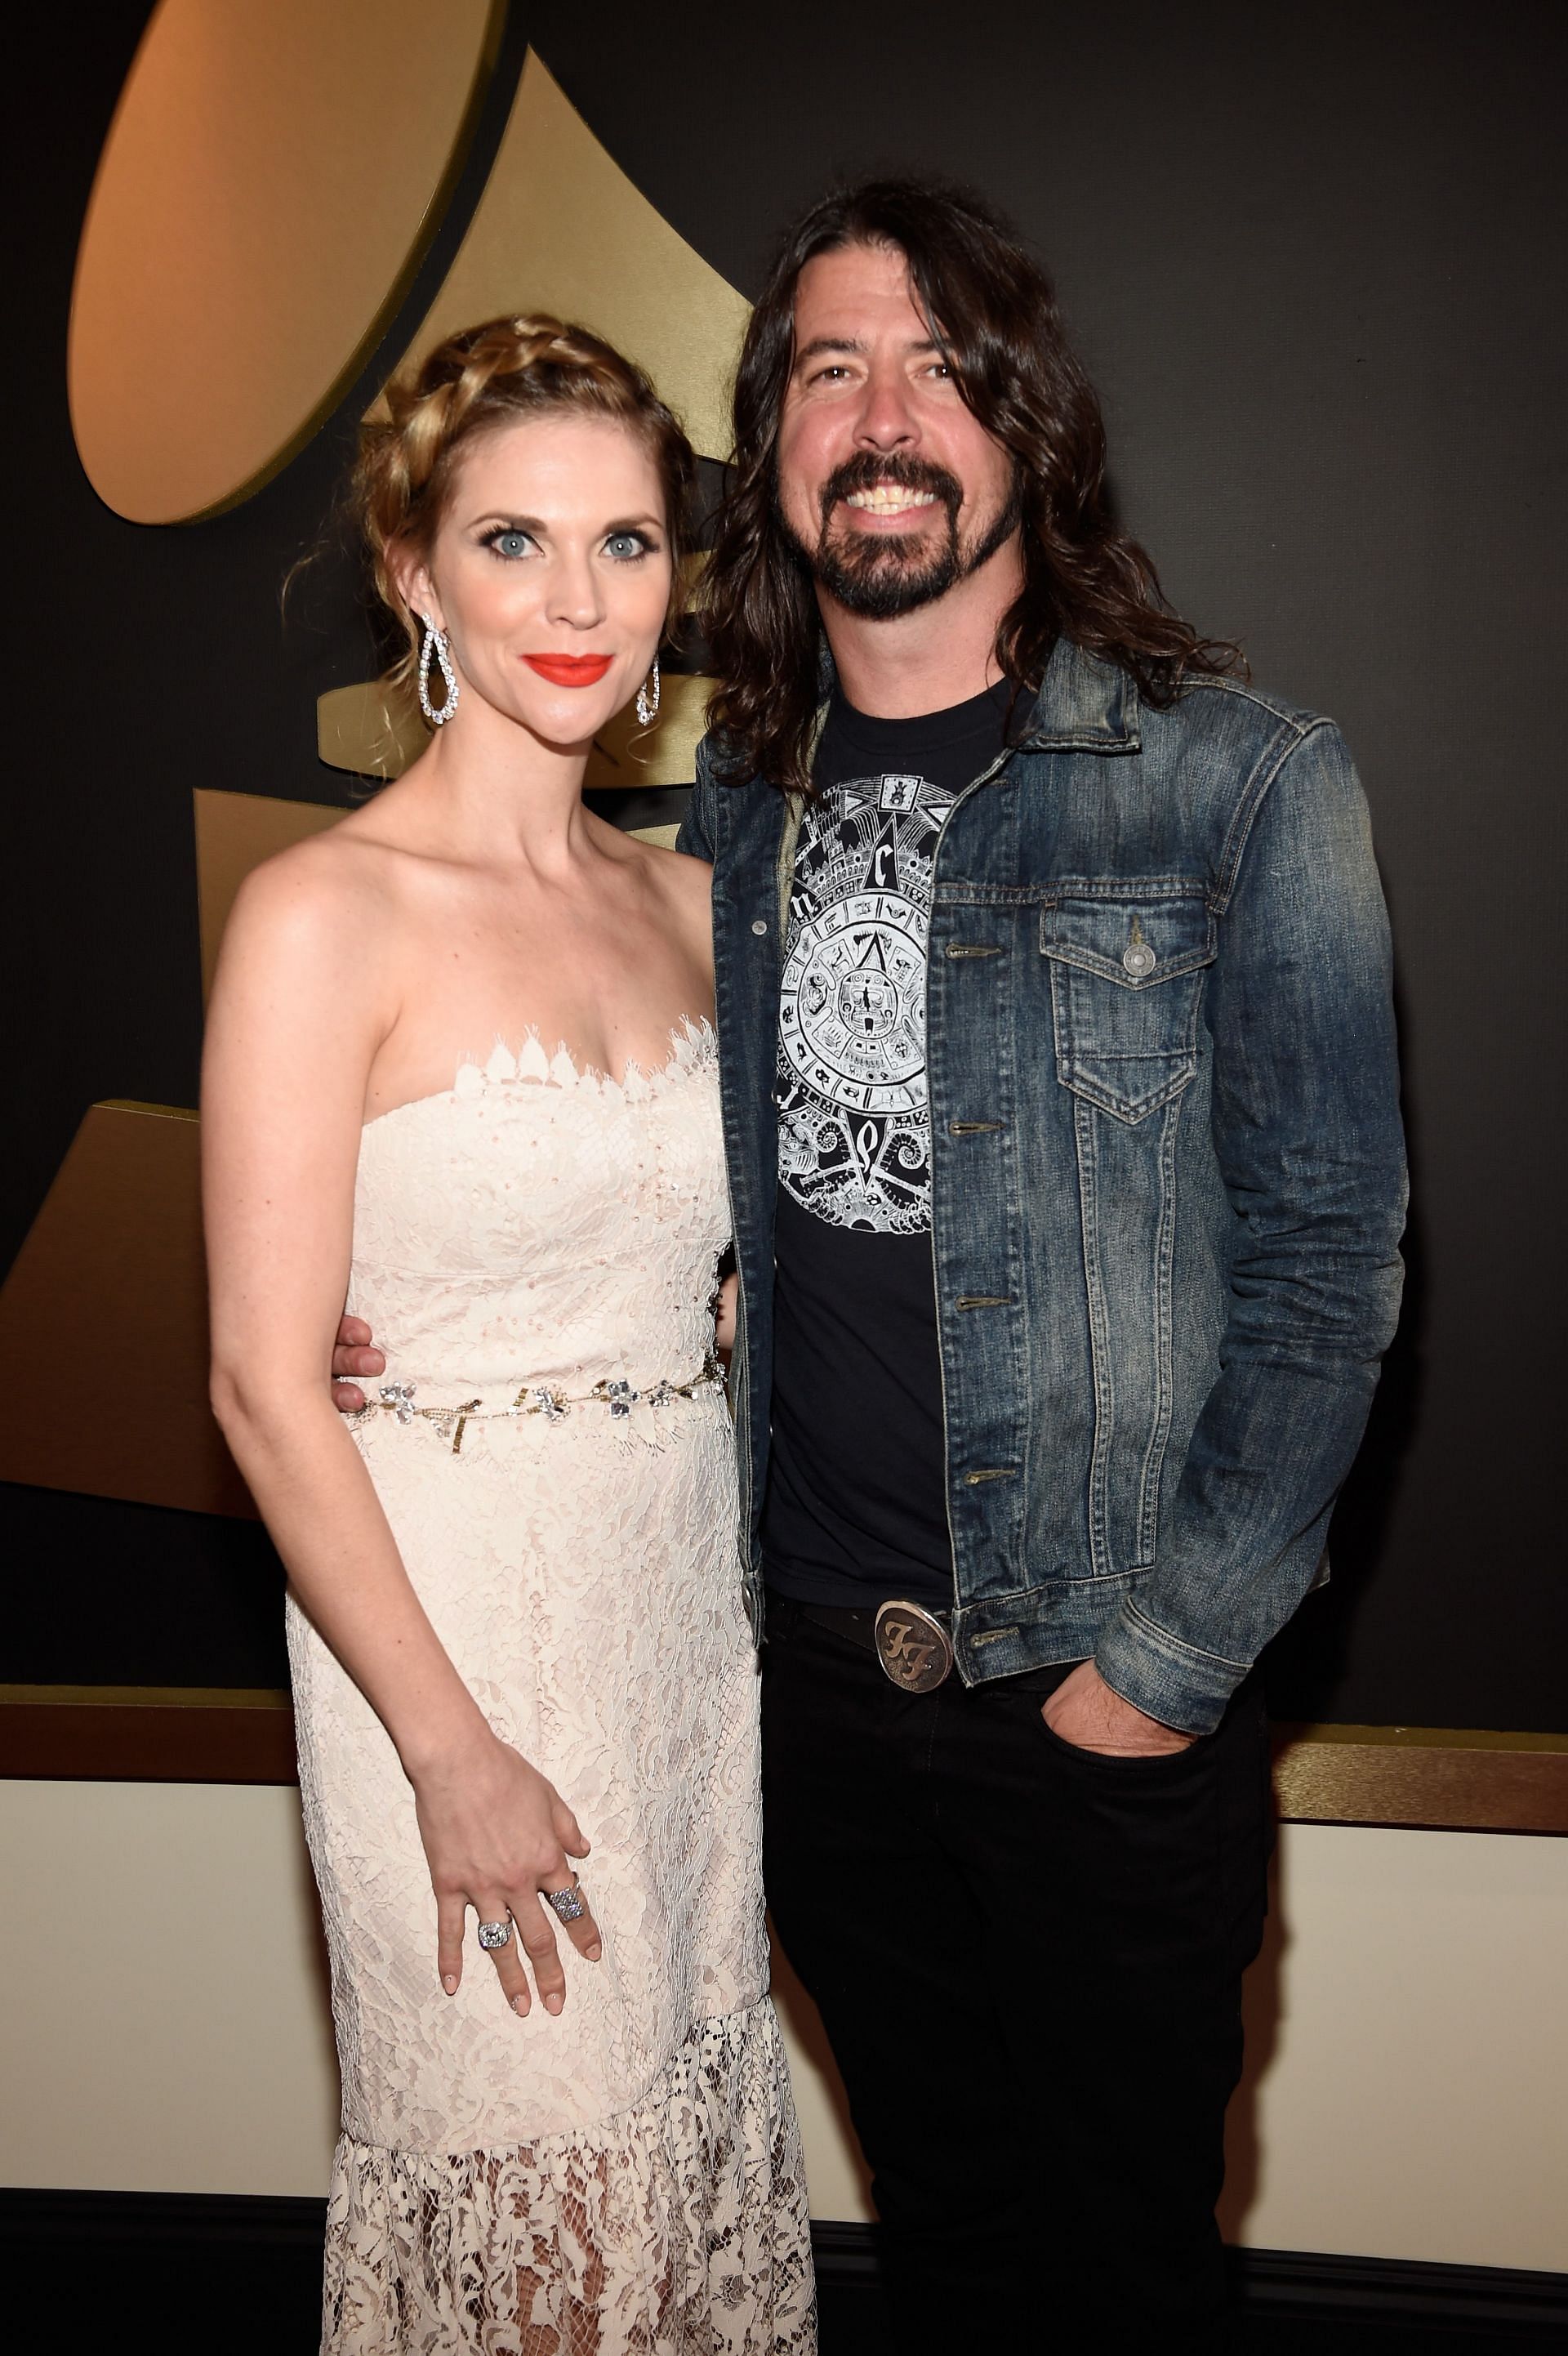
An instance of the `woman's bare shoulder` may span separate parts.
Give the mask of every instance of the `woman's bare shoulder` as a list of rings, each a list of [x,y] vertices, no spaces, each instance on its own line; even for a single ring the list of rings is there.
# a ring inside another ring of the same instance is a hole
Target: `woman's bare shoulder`
[[[356,825],[358,813],[266,859],[246,873],[235,895],[224,937],[230,954],[239,952],[366,962],[399,901],[399,852]]]

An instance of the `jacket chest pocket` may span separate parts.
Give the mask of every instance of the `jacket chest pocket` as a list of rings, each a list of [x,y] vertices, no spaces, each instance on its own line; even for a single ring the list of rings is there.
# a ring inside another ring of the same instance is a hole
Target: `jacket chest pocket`
[[[1216,956],[1216,924],[1200,887],[1176,892],[1138,886],[1136,881],[1061,893],[1040,911],[1040,950],[1051,962],[1054,1039],[1059,1081],[1080,1096],[1122,1121],[1136,1123],[1182,1092],[1197,1070],[1199,1019],[1206,970]]]

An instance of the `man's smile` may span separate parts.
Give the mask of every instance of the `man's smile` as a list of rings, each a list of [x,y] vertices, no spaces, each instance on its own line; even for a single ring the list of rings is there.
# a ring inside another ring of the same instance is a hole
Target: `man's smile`
[[[929,508],[938,503],[934,492],[917,490],[897,482],[881,482],[869,488],[850,492],[844,502],[850,507],[868,513],[883,516],[901,515],[914,509]]]

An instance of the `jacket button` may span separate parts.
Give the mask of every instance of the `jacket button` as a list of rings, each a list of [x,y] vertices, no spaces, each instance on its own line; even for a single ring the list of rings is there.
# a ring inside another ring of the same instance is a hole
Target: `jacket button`
[[[752,921],[751,927],[752,934],[759,937],[765,936],[768,930],[768,926],[766,920],[757,918]]]
[[[1157,962],[1156,953],[1146,942],[1138,941],[1130,946],[1123,952],[1121,960],[1126,971],[1136,979],[1142,979],[1151,972]]]

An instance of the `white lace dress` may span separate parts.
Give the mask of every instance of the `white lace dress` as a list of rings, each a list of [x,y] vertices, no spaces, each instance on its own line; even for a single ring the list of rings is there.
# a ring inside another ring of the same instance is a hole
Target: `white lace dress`
[[[410,1574],[443,1642],[493,1727],[558,1786],[593,1845],[582,1874],[603,1939],[603,1960],[590,1965],[560,1936],[569,1991],[561,2016],[511,2014],[469,1925],[464,1976],[453,1998],[436,1978],[434,1903],[409,1787],[382,1725],[294,1603],[288,1621],[305,1825],[325,1916],[344,2115],[329,2204],[322,2349],[335,2356],[485,2351],[486,2356],[754,2356],[816,2347],[803,2164],[768,1979],[760,1870],[756,1667],[738,1589],[732,1437],[721,1388],[704,1380],[715,1266],[729,1228],[712,1034],[688,1029],[658,1075],[603,1083],[533,1045],[463,1069],[452,1092],[405,1106],[367,1125],[357,1174],[351,1304],[387,1351],[386,1387],[355,1429]]]

